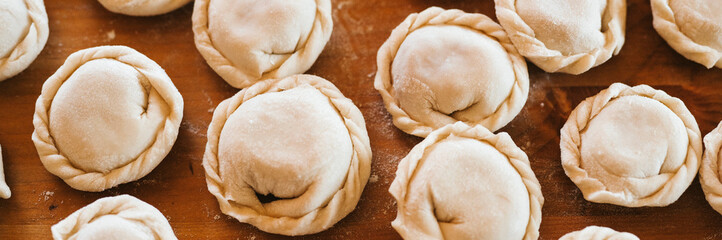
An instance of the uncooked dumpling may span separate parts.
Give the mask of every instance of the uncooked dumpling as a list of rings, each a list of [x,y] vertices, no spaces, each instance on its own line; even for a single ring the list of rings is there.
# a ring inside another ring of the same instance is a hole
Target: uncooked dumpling
[[[173,240],[177,239],[168,221],[163,214],[154,207],[130,195],[121,195],[119,196],[102,198],[78,210],[51,227],[52,234],[54,240],[65,240],[80,239],[87,240],[92,239],[97,240],[132,239],[155,240]]]
[[[502,28],[486,16],[479,14],[471,14],[458,10],[444,10],[435,6],[420,13],[411,15],[393,31],[388,39],[379,50],[377,58],[378,68],[375,80],[375,88],[381,93],[387,109],[393,117],[394,124],[403,131],[417,136],[424,137],[434,130],[451,123],[461,121],[471,124],[480,124],[494,131],[504,126],[518,114],[525,103],[528,95],[529,79],[525,61],[517,52]]]
[[[42,0],[4,0],[0,2],[0,36],[0,82],[16,75],[28,67],[35,59],[44,47],[48,37],[48,19],[44,4]]]
[[[718,212],[722,215],[722,181],[720,163],[722,159],[722,132],[722,121],[718,126],[718,127],[704,137],[705,152],[699,172],[700,182],[706,198],[710,205]]]
[[[538,238],[541,219],[541,209],[544,201],[539,183],[530,167],[527,155],[516,146],[508,134],[502,133],[495,135],[485,128],[479,125],[471,127],[461,122],[457,122],[434,131],[425,139],[413,148],[407,156],[400,161],[395,178],[389,190],[397,201],[397,217],[391,224],[404,239],[520,239],[533,240]]]
[[[370,174],[371,152],[364,120],[359,109],[332,84],[324,79],[310,75],[296,75],[281,79],[272,79],[259,82],[241,91],[231,98],[224,101],[217,107],[208,130],[208,141],[203,162],[209,191],[216,197],[224,213],[267,232],[286,235],[302,235],[316,233],[331,227],[355,208]]]
[[[134,16],[150,16],[164,14],[179,8],[191,1],[192,0],[98,0],[105,8],[112,12],[117,13]]]
[[[639,240],[639,238],[634,235],[630,233],[624,232],[618,232],[610,228],[605,227],[593,226],[589,226],[581,230],[572,232],[564,235],[558,240]]]
[[[651,0],[654,27],[657,31],[667,42],[674,49],[685,57],[691,60],[701,64],[708,68],[717,67],[722,69],[722,1],[716,0]]]
[[[676,201],[692,182],[699,168],[702,151],[700,132],[695,119],[680,99],[669,96],[665,92],[643,85],[632,87],[619,83],[615,83],[595,96],[588,98],[577,106],[561,130],[561,153],[562,165],[567,175],[579,188],[587,200],[599,203],[607,203],[630,207],[655,206],[666,206]]]
[[[624,44],[625,36],[626,0],[495,0],[497,18],[509,35],[512,41],[522,55],[547,72],[561,72],[575,74],[580,74],[607,61],[613,55],[618,54]]]
[[[207,62],[224,80],[234,87],[239,88],[247,87],[260,80],[280,78],[305,72],[313,65],[328,41],[332,31],[331,4],[330,0],[297,0],[293,1],[279,0],[197,0],[194,5],[193,26],[196,46]]]
[[[2,155],[2,149],[0,146],[0,198],[2,198],[7,199],[11,197],[11,193],[10,189],[6,183],[5,178],[3,166]]]
[[[177,137],[183,113],[183,99],[164,70],[153,61],[135,50],[122,46],[102,46],[79,51],[69,56],[65,63],[44,83],[41,95],[37,101],[33,123],[35,127],[33,139],[41,160],[46,169],[61,178],[73,188],[85,191],[101,191],[123,183],[134,181],[146,175],[158,165],[169,152]]]

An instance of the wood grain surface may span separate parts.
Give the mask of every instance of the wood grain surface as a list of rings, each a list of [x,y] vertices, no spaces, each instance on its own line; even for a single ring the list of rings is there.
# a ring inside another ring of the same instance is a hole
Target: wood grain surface
[[[0,239],[50,239],[50,226],[100,197],[122,194],[131,194],[153,205],[166,215],[179,239],[283,239],[287,237],[268,234],[223,215],[215,199],[207,190],[201,162],[206,142],[206,132],[215,106],[238,91],[227,84],[208,66],[195,48],[191,26],[192,4],[165,15],[154,17],[131,17],[108,12],[95,0],[45,0],[51,28],[47,45],[35,62],[20,75],[0,83],[0,139],[8,182],[13,192],[12,199],[0,201]],[[696,118],[704,135],[712,130],[722,118],[722,70],[705,68],[684,58],[669,47],[653,29],[649,0],[628,0],[626,42],[620,54],[604,64],[582,75],[547,74],[530,63],[530,97],[520,115],[502,130],[509,133],[518,145],[529,155],[532,167],[541,183],[545,200],[540,239],[556,239],[566,233],[591,225],[600,225],[634,233],[642,239],[722,239],[722,216],[713,210],[705,200],[697,179],[675,204],[662,208],[630,208],[587,202],[573,183],[566,177],[560,164],[559,131],[570,112],[579,102],[618,81],[631,85],[648,84],[683,100]],[[155,170],[142,179],[99,193],[90,193],[74,190],[43,168],[31,139],[34,104],[46,79],[57,70],[69,54],[84,48],[116,44],[130,46],[154,60],[166,70],[185,99],[185,112],[178,139],[170,154]],[[390,225],[396,214],[395,202],[387,190],[395,175],[396,165],[420,139],[403,133],[393,125],[379,94],[373,88],[377,50],[393,29],[409,14],[433,6],[482,13],[494,18],[493,0],[333,0],[334,30],[330,41],[310,72],[331,81],[360,108],[366,120],[373,151],[372,176],[355,211],[327,231],[298,239],[401,239]]]

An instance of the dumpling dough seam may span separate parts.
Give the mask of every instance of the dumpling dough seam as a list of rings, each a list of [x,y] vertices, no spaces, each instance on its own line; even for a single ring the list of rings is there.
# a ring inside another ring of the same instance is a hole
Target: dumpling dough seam
[[[472,124],[480,124],[490,129],[499,129],[509,121],[517,114],[508,114],[512,112],[518,113],[526,102],[525,98],[528,94],[529,89],[528,85],[529,79],[525,60],[519,54],[502,27],[485,15],[466,13],[458,9],[446,10],[436,7],[431,7],[419,13],[410,14],[398,27],[393,30],[389,38],[379,49],[377,57],[377,71],[374,82],[374,86],[380,93],[389,112],[392,116],[394,124],[403,131],[413,135],[424,137],[430,133],[434,128],[411,118],[400,106],[396,99],[392,96],[393,86],[391,72],[392,63],[401,45],[406,37],[414,31],[428,25],[455,25],[465,27],[495,39],[508,53],[516,79],[506,100],[499,105],[494,113]]]
[[[668,0],[651,0],[651,6],[653,14],[653,24],[658,33],[667,41],[669,45],[681,54],[686,57],[709,68],[716,66],[722,68],[722,52],[710,47],[703,45],[697,43],[682,32],[679,28],[676,21],[674,12],[671,8]]]
[[[32,137],[41,160],[46,169],[61,178],[73,188],[88,191],[99,191],[145,176],[156,166],[160,163],[170,150],[176,139],[183,112],[183,99],[163,69],[156,63],[140,53],[130,48],[123,46],[102,46],[84,50],[71,54],[65,62],[43,85],[41,94],[37,101],[33,121],[35,128]],[[65,81],[81,66],[87,62],[98,59],[112,59],[131,66],[141,73],[169,107],[170,111],[149,148],[142,152],[136,159],[121,167],[114,169],[107,173],[93,172],[87,172],[73,166],[72,162],[59,152],[49,131],[49,117],[50,107],[55,95]],[[158,151],[165,148],[165,151]]]
[[[300,77],[305,75],[293,75],[293,76],[281,79],[271,79],[259,82],[248,88],[242,90],[231,98],[224,101],[216,108],[212,121],[208,129],[208,141],[203,162],[209,191],[217,198],[223,213],[253,225],[266,232],[290,235],[296,235],[316,233],[328,228],[352,211],[360,198],[360,194],[365,186],[370,175],[371,150],[365,124],[363,117],[352,102],[348,99],[331,83],[315,76],[310,80],[304,80]],[[249,206],[241,206],[230,201],[229,196],[223,188],[223,180],[220,175],[218,156],[219,137],[227,118],[244,102],[261,94],[286,90],[305,84],[310,85],[329,98],[330,102],[339,113],[347,128],[352,141],[353,153],[346,179],[341,187],[325,205],[298,218],[290,217],[271,217],[255,210]]]
[[[445,139],[450,136],[456,136],[469,138],[485,142],[497,149],[500,153],[507,157],[510,163],[519,174],[524,184],[529,195],[530,212],[530,216],[524,237],[525,240],[530,240],[537,239],[539,234],[539,227],[542,219],[541,211],[544,201],[540,185],[534,173],[531,168],[527,155],[519,148],[515,144],[509,135],[505,131],[495,135],[482,126],[478,125],[472,127],[462,122],[455,122],[457,123],[447,125],[435,131],[429,135],[400,162],[396,172],[396,177],[389,188],[389,192],[397,199],[407,199],[407,190],[409,185],[414,178],[416,171],[423,163],[426,150],[433,145]],[[408,221],[403,214],[398,214],[396,219],[392,224],[399,232],[403,236],[407,238],[405,231],[401,231],[398,226],[404,225]],[[440,228],[435,228],[432,233],[418,233],[431,239],[443,239]],[[405,201],[396,201],[400,212],[405,208]],[[420,235],[408,235],[411,236],[422,236]]]
[[[521,54],[547,72],[563,72],[573,74],[580,74],[607,61],[612,55],[616,55],[620,52],[625,40],[625,36],[624,31],[626,23],[626,0],[609,0],[602,18],[602,29],[599,30],[604,34],[605,42],[601,48],[597,48],[590,52],[571,55],[564,55],[559,51],[547,48],[545,44],[536,38],[534,31],[521,17],[517,12],[516,7],[516,0],[495,0],[495,10],[498,19]]]
[[[304,71],[311,67],[326,44],[318,45],[312,43],[321,42],[327,42],[330,38],[333,25],[330,0],[315,0],[317,7],[315,18],[311,30],[302,47],[296,46],[294,52],[281,64],[274,68],[265,71],[260,77],[251,75],[242,71],[237,68],[218,50],[214,46],[208,28],[208,10],[211,0],[196,0],[194,4],[193,23],[193,28],[195,43],[199,51],[214,70],[233,87],[242,88],[249,86],[258,81],[263,80],[283,77]]]
[[[720,158],[719,160],[720,151],[722,148],[722,121],[712,132],[711,132],[704,137],[705,152],[699,172],[700,182],[706,198],[710,205],[718,212],[722,214],[722,183],[720,177],[719,164]]]
[[[583,101],[571,113],[566,123],[561,130],[560,147],[562,148],[561,155],[561,161],[566,174],[579,187],[586,199],[596,202],[619,204],[629,207],[650,206],[665,206],[677,199],[669,199],[667,195],[676,195],[684,191],[694,178],[699,168],[702,148],[699,129],[695,119],[680,99],[667,95],[664,91],[654,89],[646,85],[641,85],[633,87],[620,83],[614,83],[607,89],[594,96]],[[625,193],[611,192],[607,190],[605,185],[597,179],[591,177],[581,166],[581,134],[591,120],[612,100],[625,96],[642,96],[658,101],[667,107],[679,117],[686,127],[689,143],[685,162],[670,179],[655,192],[640,199],[632,199]]]
[[[0,81],[1,81],[16,75],[22,71],[35,60],[35,58],[39,55],[47,41],[49,33],[48,23],[48,19],[44,4],[42,0],[25,0],[25,2],[31,22],[26,35],[5,58],[0,58]]]

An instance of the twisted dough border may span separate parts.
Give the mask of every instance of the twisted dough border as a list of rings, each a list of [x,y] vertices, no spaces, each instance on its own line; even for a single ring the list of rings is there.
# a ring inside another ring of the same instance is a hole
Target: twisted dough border
[[[98,0],[104,8],[112,12],[133,16],[151,16],[164,14],[170,12],[179,8],[190,2],[192,0]]]
[[[396,173],[396,177],[389,188],[389,192],[397,201],[398,210],[396,219],[392,222],[392,226],[406,239],[444,239],[437,222],[430,223],[426,222],[417,225],[413,223],[414,219],[407,219],[404,213],[406,209],[405,203],[408,189],[415,172],[420,166],[420,162],[428,148],[450,136],[454,136],[473,139],[488,143],[508,158],[510,163],[520,175],[529,194],[530,212],[530,218],[526,229],[525,240],[536,240],[539,235],[539,228],[542,218],[541,211],[544,200],[539,182],[531,168],[527,155],[516,145],[508,134],[503,132],[495,135],[482,126],[478,125],[472,127],[462,122],[456,122],[434,131],[410,151],[408,155],[401,160]],[[434,229],[427,229],[433,225]]]
[[[700,178],[700,183],[705,194],[705,196],[710,205],[718,212],[722,215],[722,183],[720,177],[719,167],[720,161],[719,157],[722,146],[722,121],[718,126],[718,127],[704,137],[705,152],[699,172]]]
[[[561,150],[561,162],[566,174],[578,187],[588,201],[600,203],[607,203],[630,207],[653,206],[666,206],[676,201],[692,182],[699,168],[702,151],[701,135],[696,120],[680,99],[670,96],[663,91],[654,89],[646,85],[631,87],[621,83],[614,83],[607,89],[581,102],[572,112],[561,130],[560,146]],[[651,195],[639,198],[630,195],[626,192],[612,192],[607,190],[605,185],[597,179],[591,177],[581,166],[581,155],[580,150],[582,142],[581,134],[592,119],[612,100],[626,96],[637,96],[646,97],[658,101],[666,106],[679,117],[686,127],[689,142],[686,160],[673,176],[668,176],[667,182]]]
[[[208,129],[208,141],[203,161],[208,188],[218,201],[222,212],[235,218],[242,222],[249,223],[266,232],[287,235],[302,235],[316,233],[329,228],[352,211],[358,202],[370,175],[371,155],[370,144],[364,120],[359,109],[331,83],[322,78],[310,75],[295,75],[282,79],[272,79],[261,81],[241,91],[232,97],[221,102],[214,112],[214,116]],[[230,194],[223,188],[223,179],[220,175],[218,153],[219,138],[226,121],[236,110],[240,105],[252,98],[266,93],[283,91],[302,85],[310,85],[326,96],[342,118],[349,132],[354,150],[345,182],[341,189],[336,192],[327,204],[300,217],[273,217],[257,211],[251,206],[245,206],[230,200]]]
[[[220,52],[214,47],[208,28],[208,9],[211,0],[196,0],[194,4],[194,10],[192,18],[192,25],[196,47],[209,65],[227,82],[232,86],[236,88],[245,88],[259,81],[267,79],[283,78],[288,76],[305,72],[312,66],[324,48],[330,37],[333,27],[331,8],[331,0],[315,0],[317,7],[316,15],[312,29],[304,45],[299,48],[282,63],[278,68],[266,70],[261,76],[255,76],[258,74],[245,72],[237,68]]]
[[[516,7],[516,0],[495,0],[496,15],[500,23],[508,33],[512,41],[522,55],[547,72],[561,72],[573,74],[580,74],[609,60],[612,55],[617,55],[623,46],[625,39],[626,5],[626,0],[607,0],[607,6],[602,17],[602,29],[600,29],[605,38],[604,45],[590,52],[571,55],[565,55],[556,50],[548,49],[543,42],[536,38],[534,31],[522,18],[517,12]]]
[[[561,237],[559,240],[639,240],[639,238],[633,234],[626,232],[619,232],[613,229],[605,227],[595,226],[589,226],[581,230],[568,233]]]
[[[696,42],[684,34],[679,28],[676,22],[675,15],[669,4],[669,0],[651,0],[651,5],[653,16],[653,26],[660,36],[674,49],[686,58],[703,65],[708,68],[715,66],[722,69],[722,52],[710,47],[696,43]]]
[[[123,46],[101,46],[77,51],[69,56],[65,62],[43,85],[41,94],[36,103],[33,119],[34,130],[32,138],[38,152],[40,159],[47,170],[62,179],[73,188],[84,191],[98,192],[125,183],[136,180],[150,173],[165,157],[169,152],[177,137],[183,114],[183,99],[164,70],[156,63],[144,55],[131,48]],[[49,115],[52,102],[57,92],[63,83],[81,66],[87,62],[99,59],[110,59],[118,61],[133,67],[148,79],[149,83],[158,93],[168,105],[170,112],[151,146],[140,154],[136,159],[125,165],[105,173],[99,172],[87,172],[74,166],[57,148],[49,129]]]
[[[48,23],[48,19],[44,4],[42,0],[25,0],[28,11],[29,17],[31,21],[28,32],[25,36],[6,57],[0,59],[0,81],[2,81],[18,74],[27,68],[37,57],[44,47],[47,41],[49,32]]]
[[[165,216],[157,209],[151,205],[130,195],[121,195],[117,196],[101,198],[90,204],[76,211],[50,228],[54,239],[59,240],[68,239],[72,237],[86,225],[92,222],[98,218],[107,215],[115,215],[124,219],[138,223],[143,225],[155,235],[156,239],[165,240],[176,240],[177,238],[174,234],[173,230]]]
[[[509,123],[521,110],[527,99],[529,88],[529,79],[526,62],[509,39],[505,31],[496,23],[485,15],[466,13],[460,10],[446,10],[436,7],[431,7],[419,13],[411,14],[398,26],[392,32],[388,39],[380,48],[377,55],[377,71],[374,82],[374,86],[380,93],[384,101],[386,108],[393,117],[393,123],[404,132],[421,137],[425,137],[436,128],[434,128],[411,118],[399,105],[393,95],[393,86],[391,74],[392,63],[403,41],[412,32],[427,25],[456,25],[473,29],[498,41],[509,55],[516,78],[509,95],[506,100],[499,105],[495,112],[480,121],[467,123],[474,125],[479,124],[491,130],[495,131]]]

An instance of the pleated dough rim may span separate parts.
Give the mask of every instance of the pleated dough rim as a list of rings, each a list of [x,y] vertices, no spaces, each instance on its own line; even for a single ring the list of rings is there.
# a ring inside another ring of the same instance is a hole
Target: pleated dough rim
[[[437,7],[431,7],[421,12],[409,15],[403,22],[394,29],[389,37],[380,48],[377,55],[377,71],[374,82],[374,86],[382,96],[386,108],[393,118],[393,124],[406,133],[424,138],[436,128],[418,121],[409,116],[401,107],[392,94],[393,90],[391,67],[394,59],[402,43],[410,33],[425,26],[434,25],[454,25],[466,27],[497,40],[509,55],[516,78],[509,95],[498,107],[494,113],[476,122],[468,122],[472,125],[480,124],[489,129],[495,131],[509,123],[522,109],[527,100],[529,88],[529,76],[525,60],[518,52],[501,26],[483,14],[473,13],[466,13],[458,9],[447,10]]]
[[[495,9],[498,20],[510,36],[511,40],[521,54],[546,72],[560,72],[572,74],[580,74],[609,60],[613,55],[617,55],[623,46],[625,39],[626,13],[626,0],[608,0],[606,8],[602,17],[602,30],[605,26],[607,31],[601,31],[605,38],[604,45],[589,52],[570,55],[564,55],[559,51],[547,48],[545,44],[535,37],[534,31],[523,19],[516,11],[516,0],[495,0]]]
[[[420,168],[420,162],[428,148],[450,136],[455,136],[473,139],[486,142],[508,158],[510,163],[519,174],[529,194],[530,216],[523,240],[534,240],[538,238],[540,225],[542,218],[541,211],[544,201],[539,182],[531,168],[527,154],[518,147],[507,133],[503,132],[495,135],[487,129],[480,125],[472,127],[462,122],[456,122],[434,131],[420,143],[413,147],[409,154],[400,161],[396,172],[396,176],[388,190],[397,201],[397,217],[391,224],[404,239],[442,239],[441,230],[437,228],[429,232],[419,233],[405,227],[409,221],[414,219],[408,219],[401,213],[405,211],[405,200],[407,196],[407,189],[416,170]]]
[[[328,229],[355,209],[370,175],[371,159],[371,152],[369,139],[364,120],[359,109],[331,83],[322,78],[311,75],[294,75],[281,79],[271,79],[258,82],[251,86],[242,90],[232,97],[221,102],[214,112],[213,118],[208,129],[208,141],[203,160],[207,183],[209,192],[215,196],[223,213],[233,217],[242,222],[248,223],[266,232],[291,236],[311,234]],[[348,130],[353,146],[353,153],[346,179],[343,186],[333,196],[327,204],[300,217],[272,217],[256,211],[251,207],[232,202],[223,188],[223,180],[220,176],[218,153],[219,139],[224,125],[227,120],[243,102],[262,94],[287,90],[304,85],[310,85],[327,97],[343,119],[344,123]]]
[[[682,32],[679,28],[676,21],[674,12],[669,5],[669,0],[651,0],[651,5],[653,17],[653,26],[660,36],[675,50],[683,56],[688,59],[703,65],[708,69],[717,66],[718,68],[722,68],[722,52],[708,46],[697,43]]]
[[[633,87],[620,83],[614,83],[608,88],[595,95],[584,100],[573,110],[561,130],[560,146],[561,150],[561,162],[566,174],[578,187],[588,201],[599,203],[606,203],[629,207],[656,206],[666,206],[676,201],[689,186],[695,177],[700,166],[700,160],[702,156],[702,146],[700,130],[694,117],[679,98],[672,97],[663,91],[654,89],[647,85],[640,85]],[[685,126],[689,141],[686,159],[671,179],[652,195],[639,198],[635,198],[626,194],[608,191],[602,182],[590,176],[581,166],[581,133],[592,119],[613,99],[626,96],[639,96],[648,98],[658,101],[663,104],[678,116]]]
[[[32,137],[41,161],[46,169],[53,174],[59,177],[74,189],[92,192],[99,192],[121,184],[137,180],[151,172],[168,154],[176,140],[183,115],[183,101],[182,97],[167,74],[157,63],[133,49],[125,46],[100,46],[77,51],[69,56],[61,67],[43,84],[42,91],[35,105],[33,120],[34,129]],[[151,146],[142,152],[137,158],[122,166],[105,173],[99,172],[87,172],[74,166],[71,161],[61,154],[55,145],[55,142],[49,131],[49,114],[51,105],[57,92],[63,83],[81,66],[87,62],[99,59],[109,59],[118,61],[133,67],[146,77],[151,85],[158,93],[169,107],[169,113],[157,134]]]
[[[30,19],[30,23],[28,32],[25,36],[6,57],[0,59],[0,82],[18,74],[24,70],[33,62],[43,49],[47,41],[49,33],[48,18],[43,0],[24,0],[27,8]]]
[[[607,227],[595,226],[588,226],[584,228],[584,229],[567,233],[558,240],[640,240],[637,236],[631,233],[627,232],[620,232],[613,229]]]
[[[282,78],[307,71],[315,62],[330,38],[333,27],[331,4],[331,0],[315,0],[317,7],[316,15],[314,20],[313,27],[303,47],[299,48],[278,67],[274,69],[270,69],[263,73],[261,77],[257,78],[245,73],[241,70],[235,67],[233,63],[222,54],[213,44],[208,27],[208,8],[211,0],[195,0],[192,18],[192,27],[194,34],[195,45],[208,64],[219,75],[229,84],[236,88],[245,88],[261,80]]]
[[[722,121],[718,126],[704,137],[705,152],[699,172],[701,186],[708,202],[718,213],[722,214],[722,184],[719,173],[719,166],[720,162],[719,156],[722,145]]]
[[[118,4],[116,5],[106,2],[106,0],[98,0],[101,5],[110,12],[132,16],[152,16],[165,14],[180,8],[188,4],[191,0],[126,0],[125,4]],[[144,4],[138,5],[137,2],[144,2]],[[161,1],[165,3],[159,4]]]
[[[86,206],[74,212],[51,227],[53,239],[58,240],[63,240],[67,239],[78,232],[85,225],[102,216],[109,215],[113,215],[139,223],[141,223],[150,229],[157,238],[161,240],[175,240],[177,239],[170,224],[163,214],[155,207],[135,197],[128,195],[121,195],[117,196],[101,198]]]

